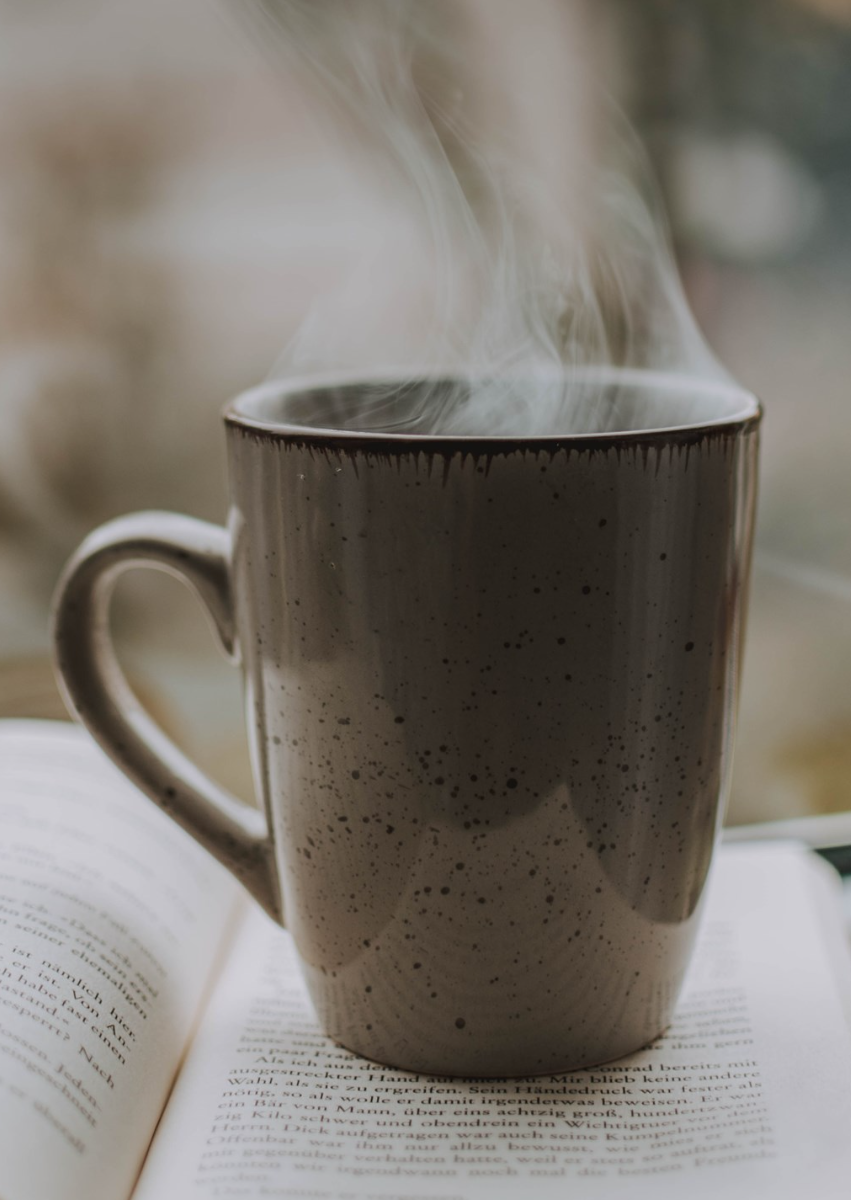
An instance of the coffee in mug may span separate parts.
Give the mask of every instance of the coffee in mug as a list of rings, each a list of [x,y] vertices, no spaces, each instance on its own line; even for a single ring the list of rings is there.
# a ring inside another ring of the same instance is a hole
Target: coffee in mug
[[[456,380],[404,381],[336,379],[260,387],[237,398],[225,413],[232,501],[227,529],[173,514],[145,513],[115,520],[90,535],[67,568],[55,604],[56,655],[68,702],[111,757],[150,797],[233,871],[271,916],[291,932],[320,1022],[335,1041],[376,1061],[420,1072],[479,1076],[534,1075],[601,1063],[642,1047],[668,1026],[689,957],[729,780],[754,512],[759,407],[751,396],[731,386],[640,372],[602,371],[571,380],[571,426],[536,437],[452,432],[469,386]],[[117,575],[142,564],[181,575],[208,606],[226,652],[241,665],[259,810],[243,806],[208,781],[155,727],[132,696],[115,660],[108,627],[109,597]],[[422,426],[425,395],[444,398],[443,423]]]

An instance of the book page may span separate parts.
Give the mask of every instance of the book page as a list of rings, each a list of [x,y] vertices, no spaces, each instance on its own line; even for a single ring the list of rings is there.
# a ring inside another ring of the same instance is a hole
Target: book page
[[[419,1076],[378,1066],[335,1046],[318,1033],[287,937],[257,912],[251,914],[190,1053],[141,1177],[135,1200],[256,1196],[314,1200],[472,1200],[528,1194],[537,1197],[742,1197],[845,1197],[851,1170],[851,1040],[832,960],[845,952],[840,923],[821,924],[822,887],[805,850],[780,846],[723,849],[718,855],[699,944],[673,1026],[653,1047],[606,1066],[548,1077],[472,1081]]]
[[[0,722],[0,1181],[1,1200],[124,1200],[130,1193],[176,1071],[234,906],[236,885],[191,840],[130,785],[83,731],[56,722]]]

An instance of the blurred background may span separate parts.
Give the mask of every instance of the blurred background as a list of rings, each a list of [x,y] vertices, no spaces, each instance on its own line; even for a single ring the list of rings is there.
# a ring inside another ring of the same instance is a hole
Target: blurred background
[[[345,270],[374,216],[366,197],[341,206],[332,144],[316,135],[315,114],[297,78],[269,49],[248,11],[274,5],[204,0],[0,0],[0,716],[60,716],[63,711],[51,676],[47,627],[49,600],[61,565],[88,530],[109,517],[141,507],[174,508],[220,522],[226,513],[226,487],[220,409],[229,397],[265,377],[312,304]],[[851,809],[851,0],[595,0],[583,7],[604,82],[639,132],[659,178],[684,286],[703,332],[732,375],[759,395],[766,409],[759,528],[731,822]],[[238,681],[220,660],[192,599],[169,578],[137,573],[120,585],[116,618],[129,674],[158,718],[227,785],[244,795],[249,791]]]

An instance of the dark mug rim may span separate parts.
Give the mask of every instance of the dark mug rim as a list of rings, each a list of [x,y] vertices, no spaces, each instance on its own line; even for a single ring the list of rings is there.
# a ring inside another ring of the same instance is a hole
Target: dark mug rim
[[[735,435],[759,424],[763,409],[754,394],[733,382],[644,369],[602,367],[571,371],[571,379],[586,383],[619,383],[718,400],[718,409],[725,408],[715,417],[634,429],[536,434],[455,434],[447,432],[393,432],[388,430],[350,429],[269,418],[263,411],[272,403],[323,389],[385,384],[415,380],[435,381],[464,374],[457,371],[350,371],[301,376],[266,382],[241,392],[225,406],[223,414],[226,425],[266,439],[326,446],[380,446],[386,449],[473,449],[480,446],[496,449],[574,446],[614,447],[633,444],[690,444],[710,435]]]

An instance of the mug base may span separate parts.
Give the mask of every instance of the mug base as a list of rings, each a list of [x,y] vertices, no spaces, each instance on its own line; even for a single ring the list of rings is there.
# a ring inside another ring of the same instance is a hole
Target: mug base
[[[647,1048],[666,1032],[672,1022],[670,1015],[659,1029],[617,1039],[607,1048],[597,1046],[583,1054],[577,1048],[575,1053],[551,1054],[545,1063],[540,1055],[526,1055],[521,1051],[511,1053],[502,1048],[498,1051],[479,1049],[472,1054],[454,1054],[445,1058],[416,1052],[413,1048],[404,1056],[377,1051],[351,1039],[347,1042],[332,1035],[328,1035],[341,1048],[383,1068],[436,1079],[447,1078],[463,1080],[536,1078],[578,1072],[608,1065]]]

